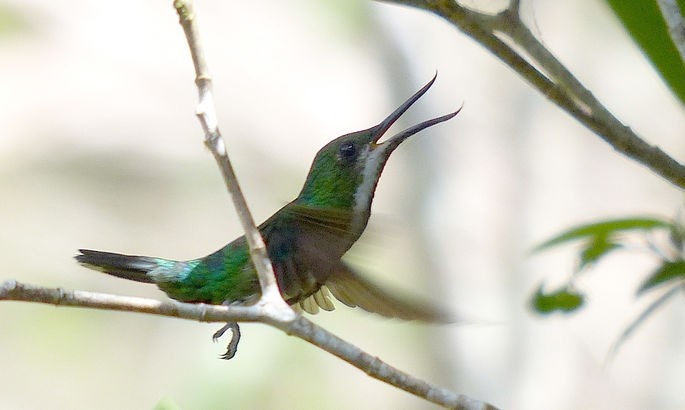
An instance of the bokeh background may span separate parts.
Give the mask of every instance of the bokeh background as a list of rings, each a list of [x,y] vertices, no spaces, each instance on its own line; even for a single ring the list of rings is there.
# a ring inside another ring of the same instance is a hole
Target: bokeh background
[[[459,116],[412,139],[393,155],[379,184],[369,230],[347,259],[387,286],[435,301],[467,318],[469,324],[438,326],[394,321],[346,308],[314,317],[316,322],[405,371],[506,409],[676,409],[685,406],[682,382],[685,377],[685,302],[676,298],[645,323],[609,363],[606,354],[622,330],[651,300],[635,300],[635,290],[655,261],[643,253],[612,256],[579,282],[589,293],[589,306],[576,315],[537,317],[528,307],[531,294],[543,279],[552,288],[571,275],[575,259],[573,246],[531,256],[533,246],[574,224],[634,214],[673,216],[683,200],[677,189],[619,154],[523,83],[518,76],[460,32],[437,17],[415,9],[359,0],[268,0],[256,2],[202,1],[196,6],[215,87],[220,124],[249,204],[260,222],[297,194],[316,151],[333,137],[375,124],[439,70],[437,83],[403,120],[404,127],[465,105]],[[191,60],[171,2],[7,0],[0,2],[0,279],[126,295],[165,298],[154,286],[131,283],[78,267],[71,257],[81,247],[183,259],[206,255],[242,233],[213,158],[205,149],[194,112],[196,101]],[[106,409],[429,409],[432,405],[382,383],[306,343],[259,324],[245,324],[238,356],[229,362],[216,359],[226,346],[210,342],[217,325],[132,314],[6,302],[0,304],[0,409]],[[524,16],[547,46],[626,124],[678,158],[682,158],[684,117],[680,107],[602,2],[583,0],[571,2],[524,2]],[[501,1],[470,2],[491,10],[503,6]]]

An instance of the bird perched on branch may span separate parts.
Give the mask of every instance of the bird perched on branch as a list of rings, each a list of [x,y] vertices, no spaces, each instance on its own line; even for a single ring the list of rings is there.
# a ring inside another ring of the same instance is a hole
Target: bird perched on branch
[[[435,80],[434,78],[376,126],[336,138],[318,151],[300,194],[258,227],[267,247],[281,294],[287,303],[299,306],[308,313],[335,309],[330,294],[347,306],[356,307],[385,316],[410,320],[445,321],[444,313],[427,304],[413,302],[385,291],[349,267],[341,258],[358,239],[367,225],[374,193],[382,171],[392,152],[404,141],[421,130],[453,118],[459,111],[422,122],[380,142],[381,138],[399,117],[429,89]],[[170,297],[181,302],[219,304],[251,304],[260,297],[260,286],[245,238],[241,236],[212,254],[196,259],[181,261],[145,256],[134,256],[83,249],[75,259],[84,266],[122,278],[156,285]],[[220,336],[227,327],[214,334]]]

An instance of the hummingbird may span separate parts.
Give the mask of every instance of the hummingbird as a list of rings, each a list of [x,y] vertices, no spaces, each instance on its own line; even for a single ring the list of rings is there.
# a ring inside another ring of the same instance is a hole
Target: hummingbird
[[[444,321],[447,315],[435,307],[391,294],[361,275],[341,259],[364,231],[369,220],[374,193],[387,160],[401,143],[422,130],[453,118],[460,110],[415,125],[382,142],[378,142],[386,132],[434,83],[437,75],[382,121],[373,127],[341,136],[331,141],[318,151],[299,195],[257,227],[265,242],[281,294],[286,302],[313,315],[321,309],[328,311],[335,309],[330,295],[343,304],[386,316],[407,320]],[[81,265],[124,279],[154,284],[171,298],[182,302],[216,304],[252,304],[260,298],[260,286],[245,237],[241,236],[215,252],[200,258],[182,261],[146,256],[135,256],[84,249],[75,258]],[[215,339],[225,331],[226,327],[215,334]]]

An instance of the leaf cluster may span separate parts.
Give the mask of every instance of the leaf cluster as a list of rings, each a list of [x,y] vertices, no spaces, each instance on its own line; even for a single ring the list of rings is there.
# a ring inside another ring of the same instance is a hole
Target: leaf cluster
[[[586,295],[573,284],[578,275],[589,270],[603,259],[619,250],[634,250],[633,244],[635,239],[641,239],[646,251],[655,256],[658,261],[657,267],[651,271],[636,292],[639,297],[657,288],[682,286],[685,280],[685,259],[683,248],[685,241],[685,228],[680,221],[661,218],[640,217],[609,220],[582,225],[560,233],[536,247],[534,251],[538,252],[573,242],[579,242],[578,262],[572,276],[564,286],[552,291],[545,291],[542,283],[532,296],[532,307],[537,313],[548,314],[557,311],[566,313],[576,311],[585,305]],[[669,239],[667,245],[659,246],[652,239],[660,232],[665,233]]]

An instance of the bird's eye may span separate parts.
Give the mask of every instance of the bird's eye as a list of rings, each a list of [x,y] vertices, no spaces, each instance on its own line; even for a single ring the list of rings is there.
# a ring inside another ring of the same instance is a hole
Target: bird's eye
[[[356,157],[357,153],[357,148],[353,142],[349,141],[342,143],[339,148],[339,156],[340,160],[345,161],[351,161]]]

